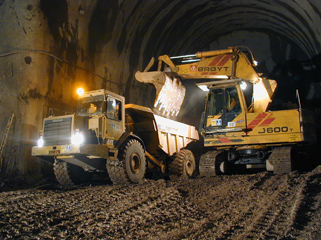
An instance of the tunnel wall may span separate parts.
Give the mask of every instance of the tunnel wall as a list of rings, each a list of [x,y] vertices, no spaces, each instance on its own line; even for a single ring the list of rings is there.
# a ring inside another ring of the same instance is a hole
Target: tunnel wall
[[[127,33],[132,36],[131,17],[125,21],[126,14],[130,15],[135,9],[135,4],[124,5],[115,1],[91,1],[41,0],[19,1],[0,1],[0,37],[0,78],[1,82],[0,97],[0,133],[3,138],[10,115],[15,113],[15,121],[11,128],[3,163],[5,168],[16,168],[22,173],[35,171],[42,163],[37,159],[30,156],[31,146],[35,146],[42,123],[42,119],[50,114],[58,115],[76,111],[76,89],[81,86],[88,90],[104,88],[125,96],[127,102],[149,104],[151,98],[149,92],[154,92],[151,87],[135,83],[134,76],[134,69],[142,68],[142,63],[139,59],[139,55],[133,55],[132,48],[137,49],[141,41],[133,38],[127,41]]]

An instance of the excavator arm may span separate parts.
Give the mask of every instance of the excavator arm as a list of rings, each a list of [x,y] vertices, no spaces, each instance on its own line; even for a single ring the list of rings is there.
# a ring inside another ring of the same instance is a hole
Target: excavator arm
[[[237,79],[253,83],[253,112],[263,112],[267,109],[277,85],[275,80],[261,78],[259,73],[255,69],[254,59],[250,50],[249,53],[252,59],[250,61],[246,54],[242,51],[240,47],[229,47],[231,48],[220,50],[201,52],[189,55],[171,57],[167,55],[158,56],[158,71],[154,72],[137,72],[135,76],[137,80],[141,82],[154,84],[156,88],[156,97],[155,104],[160,106],[168,112],[178,114],[185,95],[185,89],[179,80],[184,79],[197,79],[203,80],[207,79],[210,80],[202,84],[209,88],[223,81],[224,84],[233,83]],[[167,102],[162,102],[164,98]],[[176,91],[181,94],[175,94]],[[176,109],[170,109],[174,107]]]

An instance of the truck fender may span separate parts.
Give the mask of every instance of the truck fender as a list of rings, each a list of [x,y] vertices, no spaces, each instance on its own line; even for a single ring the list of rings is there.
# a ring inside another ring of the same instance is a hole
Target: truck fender
[[[145,153],[146,149],[145,145],[143,141],[140,137],[136,135],[132,132],[125,132],[119,139],[115,145],[115,148],[120,149],[121,146],[129,139],[135,139],[139,141],[143,147]]]

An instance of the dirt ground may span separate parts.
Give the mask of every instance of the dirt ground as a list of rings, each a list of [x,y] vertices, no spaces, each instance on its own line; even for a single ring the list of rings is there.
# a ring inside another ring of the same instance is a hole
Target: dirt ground
[[[118,185],[105,184],[82,186],[75,189],[63,190],[52,184],[48,184],[35,188],[11,191],[0,189],[0,239],[321,239],[321,165],[311,172],[305,173],[294,172],[284,175],[274,175],[266,172],[244,175],[232,175],[171,181],[167,180],[147,180],[140,184]]]

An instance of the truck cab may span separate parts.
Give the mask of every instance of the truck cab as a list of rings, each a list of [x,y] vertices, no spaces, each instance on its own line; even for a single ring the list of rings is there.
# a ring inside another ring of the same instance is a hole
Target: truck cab
[[[86,182],[91,178],[91,173],[99,173],[106,174],[106,159],[111,161],[117,159],[118,150],[115,146],[119,139],[125,132],[125,111],[124,113],[125,98],[112,92],[102,89],[98,90],[86,92],[79,97],[77,113],[59,116],[50,116],[43,119],[43,126],[40,139],[38,141],[38,146],[32,147],[32,155],[53,164],[53,168],[56,178],[61,185],[71,185]]]
[[[83,117],[88,120],[88,130],[87,135],[97,136],[95,140],[94,137],[88,138],[99,144],[105,144],[110,147],[114,147],[117,141],[125,131],[125,99],[124,97],[109,91],[102,89],[99,90],[86,92],[79,97],[77,115]]]

